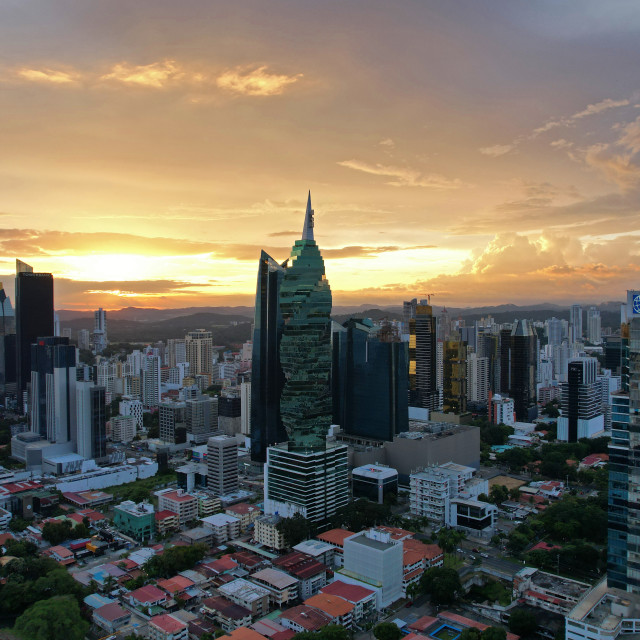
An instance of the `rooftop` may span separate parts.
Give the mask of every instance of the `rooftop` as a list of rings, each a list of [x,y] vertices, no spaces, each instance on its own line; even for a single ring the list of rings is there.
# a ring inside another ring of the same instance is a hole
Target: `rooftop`
[[[154,626],[162,631],[166,633],[175,633],[187,628],[187,624],[181,621],[177,618],[169,614],[162,614],[151,618],[150,625]]]
[[[320,593],[308,598],[305,602],[306,605],[322,610],[333,618],[335,618],[346,615],[352,611],[353,611],[355,605],[339,596],[327,594],[328,593]]]
[[[349,537],[355,535],[355,533],[345,529],[338,528],[326,531],[317,535],[316,538],[322,541],[341,547],[344,545],[344,540]]]
[[[256,631],[247,627],[239,627],[229,634],[229,637],[233,640],[266,640],[265,637]]]
[[[326,594],[338,596],[354,603],[364,600],[375,594],[375,591],[366,588],[361,586],[343,582],[339,580],[336,580],[321,589],[321,592]]]
[[[242,515],[253,513],[260,510],[257,506],[247,503],[239,503],[226,507],[226,511],[230,511],[237,514]]]
[[[236,620],[241,620],[248,617],[251,617],[251,611],[248,609],[231,601],[224,597],[218,596],[204,599],[201,605],[210,610],[214,610],[219,612],[224,616]]]
[[[218,590],[223,595],[233,595],[247,602],[252,602],[258,599],[269,595],[269,591],[267,589],[241,578],[240,578],[221,586]]]
[[[114,508],[130,515],[137,516],[141,516],[155,513],[154,512],[154,507],[151,503],[142,502],[137,504],[130,500],[128,501],[124,501],[118,505],[117,504]]]
[[[352,474],[364,477],[378,479],[384,479],[397,477],[398,473],[396,469],[379,465],[364,465],[353,469]]]
[[[280,618],[289,620],[308,631],[316,631],[332,622],[332,618],[323,612],[306,605],[299,605],[289,609],[281,614]]]
[[[163,510],[156,513],[155,514],[155,520],[158,521],[163,520],[169,518],[177,518],[178,516],[179,515],[174,512],[169,510]]]
[[[567,615],[568,619],[585,622],[590,625],[598,627],[603,630],[613,630],[626,618],[640,618],[640,598],[636,595],[614,588],[608,588],[606,578],[586,593],[583,597]]]
[[[101,618],[107,621],[112,622],[131,615],[131,613],[116,603],[110,603],[97,608],[94,613]]]
[[[284,572],[273,568],[266,568],[251,575],[251,578],[262,581],[278,589],[283,589],[297,584],[298,580]]]
[[[326,542],[319,540],[306,540],[294,546],[293,549],[311,556],[316,557],[330,551],[334,551],[334,546]]]
[[[143,604],[154,602],[166,599],[167,596],[165,592],[153,585],[147,585],[135,590],[129,594],[129,597]]]

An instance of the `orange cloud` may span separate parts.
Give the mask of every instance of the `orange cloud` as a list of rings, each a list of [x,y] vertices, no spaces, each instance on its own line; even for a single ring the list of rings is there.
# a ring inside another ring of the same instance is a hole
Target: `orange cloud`
[[[216,83],[218,87],[229,92],[249,96],[270,96],[282,94],[286,87],[297,82],[304,74],[298,74],[289,76],[282,74],[272,74],[267,71],[267,65],[256,68],[246,67],[239,67],[225,71],[217,78]]]

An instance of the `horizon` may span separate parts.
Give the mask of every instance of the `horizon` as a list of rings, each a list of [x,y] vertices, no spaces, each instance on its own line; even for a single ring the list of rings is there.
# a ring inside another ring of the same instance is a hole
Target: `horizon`
[[[584,0],[579,10],[548,0],[535,7],[503,0],[387,4],[381,1],[272,3],[250,0],[246,3],[190,1],[191,13],[166,0],[69,2],[54,9],[44,0],[0,6],[0,33],[5,54],[0,73],[3,96],[3,158],[0,162],[1,280],[11,293],[15,257],[55,276],[57,306],[72,309],[253,305],[258,260],[261,248],[282,262],[301,233],[308,188],[316,214],[315,231],[336,305],[390,305],[431,294],[435,304],[456,307],[547,302],[594,304],[636,287],[640,270],[640,95],[635,58],[640,15],[625,1]]]

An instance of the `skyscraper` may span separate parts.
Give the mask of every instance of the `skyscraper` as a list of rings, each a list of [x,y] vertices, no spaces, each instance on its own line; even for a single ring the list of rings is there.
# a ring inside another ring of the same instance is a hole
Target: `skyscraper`
[[[18,411],[23,412],[25,407],[25,396],[31,379],[31,344],[36,342],[37,338],[53,336],[54,328],[53,276],[49,273],[34,273],[32,267],[16,259],[16,282],[15,287],[16,309],[16,386]]]
[[[436,383],[436,323],[431,306],[423,299],[416,308],[415,318],[410,320],[409,363],[409,402],[410,406],[425,408],[432,410],[437,410],[439,403],[439,396]]]
[[[587,329],[586,333],[588,341],[593,344],[601,344],[602,340],[601,331],[601,317],[600,310],[594,306],[590,306],[587,311]]]
[[[302,238],[295,241],[280,289],[280,306],[284,324],[280,347],[280,360],[285,379],[280,401],[281,416],[289,438],[289,449],[323,449],[332,418],[332,405],[330,384],[331,366],[331,321],[330,316],[332,305],[331,289],[325,275],[324,262],[314,238],[314,218],[309,194]]]
[[[144,406],[148,408],[158,407],[160,401],[161,368],[160,361],[160,357],[152,354],[148,354],[143,358],[142,385],[142,398]]]
[[[236,439],[232,436],[222,435],[218,435],[208,438],[207,444],[207,464],[208,468],[207,487],[217,495],[224,495],[232,492],[237,491],[239,485],[238,480],[238,448]]]
[[[583,329],[582,306],[575,304],[570,307],[570,318],[569,322],[570,326],[570,342],[574,343],[582,341],[583,333]]]
[[[348,501],[347,458],[347,447],[327,440],[332,417],[332,401],[330,384],[331,364],[331,292],[325,276],[324,263],[313,234],[314,222],[309,193],[302,238],[296,241],[292,250],[290,266],[286,268],[280,287],[280,309],[284,323],[280,345],[280,363],[286,378],[280,399],[280,412],[289,438],[288,443],[268,447],[265,471],[265,511],[269,514],[278,513],[286,517],[299,513],[316,525],[325,526],[331,516]]]
[[[92,337],[93,349],[95,354],[99,354],[103,352],[107,345],[107,315],[106,311],[100,308],[94,312],[94,329]]]
[[[77,453],[87,459],[101,460],[107,456],[106,442],[106,416],[105,393],[104,387],[96,386],[91,382],[78,382],[76,386],[77,444]]]
[[[537,415],[536,403],[537,395],[536,379],[537,361],[537,337],[527,320],[519,320],[511,333],[510,356],[510,376],[509,393],[514,402],[514,406],[517,420],[527,422],[533,420]]]
[[[548,340],[548,344],[552,346],[559,345],[562,343],[562,321],[557,318],[553,317],[546,321],[547,334]]]
[[[31,347],[31,355],[30,359],[31,373],[30,413],[31,430],[38,433],[51,442],[60,443],[74,441],[76,437],[76,358],[75,347],[68,344],[68,338],[56,337],[37,338],[37,340]]]
[[[622,366],[623,375],[621,391],[612,395],[612,437],[609,447],[608,539],[607,581],[609,586],[640,594],[640,578],[638,574],[637,551],[637,541],[640,537],[640,519],[638,515],[637,488],[640,484],[640,459],[636,453],[640,445],[640,291],[627,291],[627,300],[621,310]]]
[[[408,402],[407,391],[408,351],[406,342],[381,340],[371,322],[352,319],[345,322],[343,327],[336,326],[333,333],[333,360],[332,389],[334,413],[333,419],[346,433],[367,438],[391,441],[396,434],[408,430]]]
[[[562,415],[558,418],[557,429],[558,440],[570,442],[576,442],[581,438],[589,438],[602,433],[604,429],[604,415],[602,411],[602,392],[601,385],[597,378],[598,360],[589,356],[570,361],[568,367],[568,378],[566,382],[561,383],[562,395]]]
[[[287,440],[287,435],[280,414],[280,399],[285,378],[280,363],[280,342],[284,325],[280,308],[280,289],[285,272],[286,262],[281,265],[262,250],[259,263],[256,294],[252,357],[251,394],[251,459],[257,462],[266,462],[266,451],[269,446]]]
[[[466,411],[467,391],[467,380],[466,347],[459,335],[452,334],[443,344],[443,412],[460,414]]]

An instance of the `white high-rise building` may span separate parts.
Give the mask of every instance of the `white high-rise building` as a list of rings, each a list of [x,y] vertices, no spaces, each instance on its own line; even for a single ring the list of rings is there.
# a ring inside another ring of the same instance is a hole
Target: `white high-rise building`
[[[190,367],[190,375],[194,376],[200,374],[204,374],[211,377],[213,372],[213,349],[212,332],[202,329],[189,332],[185,337],[186,359],[189,363]]]
[[[576,304],[571,306],[570,311],[570,343],[582,342],[583,332],[582,306]]]
[[[562,343],[563,331],[562,321],[558,318],[552,317],[546,321],[546,328],[548,340],[548,345],[558,345]]]
[[[161,366],[160,357],[156,355],[147,355],[144,359],[144,369],[142,373],[142,398],[144,406],[148,408],[156,407],[160,404]]]
[[[489,358],[485,357],[479,357],[475,352],[468,355],[466,364],[467,370],[467,400],[473,402],[487,402],[489,391]]]
[[[601,344],[602,340],[601,333],[601,315],[599,309],[594,306],[590,306],[587,311],[587,340],[593,344]]]
[[[134,416],[117,416],[110,419],[111,428],[111,438],[113,442],[117,442],[126,443],[132,441],[136,434],[136,424]]]
[[[167,342],[167,363],[169,367],[176,367],[179,363],[183,363],[187,362],[185,339],[169,339]]]
[[[209,438],[207,442],[207,488],[217,495],[223,495],[237,491],[239,486],[238,475],[238,446],[235,437],[224,435],[218,435]]]
[[[84,350],[89,350],[91,345],[90,342],[90,332],[86,329],[78,329],[78,348]]]

